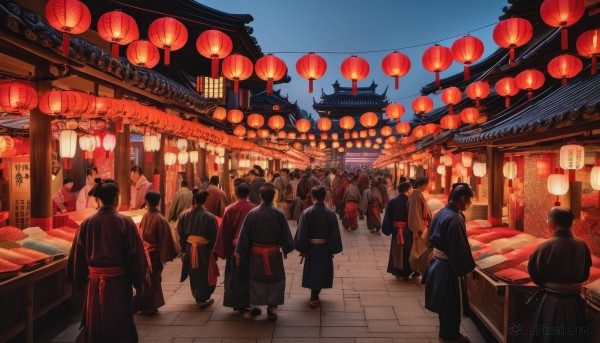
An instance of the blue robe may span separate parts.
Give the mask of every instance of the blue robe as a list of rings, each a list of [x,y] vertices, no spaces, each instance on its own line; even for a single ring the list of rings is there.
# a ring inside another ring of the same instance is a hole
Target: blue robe
[[[391,200],[390,200],[386,208],[382,224],[382,232],[386,235],[392,235],[390,251],[387,272],[398,277],[408,277],[412,272],[409,261],[410,253],[412,248],[413,238],[413,233],[407,226],[401,229],[401,233],[405,244],[400,245],[397,243],[399,230],[393,226],[393,222],[408,222],[408,210],[407,206],[408,200],[408,196],[404,194],[400,194]]]
[[[338,221],[335,212],[326,207],[324,203],[316,203],[304,211],[300,217],[297,231],[294,240],[296,249],[305,256],[305,260],[302,283],[302,287],[317,290],[324,288],[331,288],[333,283],[334,272],[332,259],[334,254],[340,253],[343,250]],[[311,244],[309,239],[327,239],[327,244]]]

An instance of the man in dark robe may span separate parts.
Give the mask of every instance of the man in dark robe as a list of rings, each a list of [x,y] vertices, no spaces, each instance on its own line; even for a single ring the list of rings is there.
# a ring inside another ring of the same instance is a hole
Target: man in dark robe
[[[532,280],[535,284],[543,288],[544,292],[534,324],[537,324],[543,328],[552,328],[564,326],[566,332],[562,335],[549,335],[542,332],[534,332],[533,342],[585,342],[587,338],[585,315],[585,301],[580,297],[581,285],[588,279],[592,263],[590,251],[585,242],[575,237],[570,230],[574,217],[570,209],[563,207],[554,207],[549,212],[547,222],[549,228],[555,232],[551,238],[538,246],[529,259],[528,270]],[[576,329],[570,333],[571,328]]]
[[[96,184],[93,195],[100,201],[101,206],[96,214],[84,220],[77,232],[70,252],[67,268],[67,276],[73,283],[74,289],[80,289],[87,284],[87,289],[83,317],[81,323],[83,330],[79,335],[83,342],[138,342],[138,337],[133,317],[133,288],[140,293],[147,268],[147,264],[142,242],[135,224],[131,218],[120,214],[115,210],[118,205],[119,187],[111,180],[106,180]]]
[[[358,229],[358,224],[359,216],[358,205],[360,201],[361,197],[360,192],[356,185],[357,181],[356,175],[350,182],[350,183],[344,194],[342,201],[343,201],[345,211],[345,215],[342,221],[342,224],[345,230],[354,230]]]
[[[311,293],[309,304],[311,308],[317,308],[320,304],[319,294],[323,288],[332,288],[334,275],[333,262],[333,255],[342,252],[342,244],[338,221],[334,212],[325,206],[324,202],[326,197],[326,188],[322,186],[316,186],[311,191],[313,201],[313,205],[304,211],[300,218],[297,231],[294,239],[295,247],[301,254],[305,260],[302,283],[302,287],[311,289]]]
[[[150,278],[144,281],[142,292],[137,292],[135,298],[135,310],[140,312],[144,315],[154,315],[165,303],[161,286],[162,280],[162,272],[164,263],[171,261],[177,256],[169,224],[158,208],[161,198],[160,193],[152,190],[147,192],[146,197],[145,196],[148,210],[144,215],[139,226],[139,232],[142,239],[149,268]]]
[[[226,260],[225,272],[223,305],[245,313],[250,308],[249,297],[249,259],[246,257],[240,259],[239,265],[236,264],[233,253],[238,240],[239,235],[242,224],[249,211],[257,206],[248,200],[249,190],[249,186],[244,182],[237,184],[235,189],[237,201],[226,208],[217,236],[214,252],[221,258]]]
[[[312,175],[312,171],[309,169],[307,169],[304,174],[302,178],[299,182],[297,188],[297,196],[299,196],[303,202],[302,207],[302,211],[311,206],[312,205],[311,190],[314,187],[321,184],[319,179]]]
[[[284,303],[285,284],[286,280],[283,258],[294,249],[294,242],[287,222],[282,212],[273,205],[276,188],[270,183],[265,183],[261,189],[261,205],[251,210],[244,221],[235,250],[236,261],[239,267],[242,257],[250,258],[250,266],[249,299],[251,305],[268,305],[267,314],[269,320],[277,320],[277,306]]]
[[[369,188],[366,189],[363,193],[359,204],[359,208],[362,213],[366,214],[367,220],[367,229],[371,232],[375,233],[376,232],[378,233],[381,227],[381,212],[383,207],[383,203],[381,193],[378,187],[378,183],[379,183],[377,179],[373,179]]]
[[[370,182],[369,177],[366,172],[362,171],[360,173],[359,171],[358,177],[357,186],[360,192],[360,193],[362,197],[363,192],[369,187]]]
[[[207,191],[200,191],[193,195],[192,204],[192,208],[185,211],[180,215],[177,227],[180,238],[180,245],[183,251],[182,259],[183,261],[181,279],[181,283],[189,276],[192,293],[199,307],[204,308],[209,306],[215,302],[210,298],[214,291],[219,273],[217,265],[212,252],[216,239],[218,227],[216,217],[205,209],[204,206],[209,195]]]
[[[344,202],[343,200],[345,192],[350,184],[347,176],[340,176],[340,180],[339,180],[335,191],[335,195],[334,199],[335,201],[336,213],[339,215],[340,219],[344,219],[345,209]]]
[[[388,181],[386,177],[381,175],[378,185],[379,190],[381,194],[383,207],[385,208],[389,202],[390,201],[389,192]]]
[[[409,261],[409,257],[412,246],[413,234],[407,225],[408,219],[408,210],[407,208],[408,198],[412,190],[412,185],[407,182],[401,184],[398,188],[399,195],[388,203],[385,212],[382,225],[382,232],[386,235],[392,235],[390,251],[387,272],[395,276],[399,279],[402,278],[407,279],[411,274],[411,269]]]
[[[248,181],[250,185],[250,192],[249,199],[253,204],[259,205],[261,201],[260,198],[260,190],[262,186],[266,181],[264,177],[265,175],[264,170],[260,166],[256,165],[249,171],[248,176]]]
[[[210,182],[205,190],[209,195],[207,200],[204,206],[207,211],[218,217],[222,217],[225,210],[228,204],[227,197],[224,191],[219,188],[219,184],[220,180],[218,176],[215,175],[210,178]]]
[[[432,312],[438,313],[440,325],[439,334],[440,340],[456,342],[469,342],[468,338],[460,334],[460,323],[467,305],[465,275],[474,269],[475,265],[470,249],[466,233],[465,217],[461,211],[466,211],[470,205],[474,193],[468,184],[460,183],[454,184],[450,196],[451,200],[448,205],[438,212],[431,222],[429,238],[434,248],[434,257],[431,261],[424,276],[425,282],[425,307]]]

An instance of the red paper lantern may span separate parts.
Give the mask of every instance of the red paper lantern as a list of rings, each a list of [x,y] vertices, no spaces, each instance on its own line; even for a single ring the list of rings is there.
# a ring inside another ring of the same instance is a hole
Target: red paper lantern
[[[450,114],[441,118],[440,122],[440,126],[445,129],[455,129],[459,127],[461,123],[461,120],[460,115],[450,115]]]
[[[551,60],[548,64],[547,68],[548,72],[553,78],[562,79],[562,84],[563,86],[567,84],[567,79],[571,78],[575,76],[582,71],[583,67],[582,61],[578,58],[574,56],[568,54],[564,54],[556,57]]]
[[[211,59],[211,77],[216,80],[219,76],[219,60],[229,56],[233,48],[233,44],[230,37],[222,32],[217,30],[206,30],[199,35],[196,42],[196,46],[199,53],[203,56]]]
[[[36,90],[32,87],[24,83],[18,82],[10,82],[8,83],[0,84],[0,110],[6,112],[16,114],[21,114],[29,111],[35,108],[38,104],[38,95]]]
[[[420,125],[413,128],[412,135],[415,139],[422,139],[425,135],[425,127]]]
[[[327,65],[326,60],[322,57],[314,53],[310,53],[303,56],[297,61],[296,66],[296,70],[301,77],[309,80],[309,93],[313,93],[313,81],[318,79],[322,77],[325,73],[327,69]]]
[[[311,129],[311,122],[307,119],[303,119],[305,118],[297,120],[295,126],[298,131],[299,132],[303,134],[307,132]]]
[[[395,51],[383,57],[382,64],[382,70],[387,76],[394,77],[394,84],[395,89],[399,89],[399,78],[407,74],[410,70],[411,66],[411,62],[409,58],[405,55],[396,51]]]
[[[225,108],[221,107],[217,107],[214,111],[212,115],[212,118],[216,120],[223,120],[227,118],[227,111]]]
[[[81,93],[73,91],[65,91],[53,90],[43,95],[40,100],[39,107],[40,111],[48,115],[55,115],[73,116],[80,113],[82,105]]]
[[[248,126],[253,127],[251,128],[257,129],[261,128],[264,124],[264,118],[262,115],[255,113],[251,114],[247,117],[247,122]]]
[[[352,81],[352,93],[355,94],[357,93],[357,81],[365,79],[368,75],[370,71],[370,67],[367,61],[362,58],[355,56],[351,56],[343,61],[341,65],[341,72],[344,78]]]
[[[468,97],[476,101],[476,107],[479,107],[479,103],[480,99],[482,99],[488,96],[490,92],[490,88],[488,82],[479,81],[477,82],[472,83],[467,87],[466,92],[468,96]]]
[[[286,74],[287,68],[285,62],[279,58],[271,54],[270,54],[261,58],[256,62],[255,69],[257,76],[261,79],[267,82],[267,94],[271,96],[273,89],[273,82],[281,80]]]
[[[360,118],[360,124],[364,127],[368,129],[368,128],[372,128],[376,126],[378,122],[378,116],[376,113],[372,112],[365,112]]]
[[[406,134],[410,133],[411,129],[410,123],[406,122],[400,122],[396,124],[395,128],[397,133],[398,133],[401,135],[408,135]]]
[[[565,51],[568,47],[568,33],[566,28],[579,21],[583,16],[585,12],[585,5],[584,0],[545,0],[540,7],[540,14],[544,22],[549,26],[561,28],[561,49]]]
[[[453,105],[457,104],[461,101],[462,97],[462,93],[459,88],[455,87],[448,87],[442,91],[442,93],[441,97],[443,102],[447,105],[449,110],[449,114],[453,114]]]
[[[510,77],[506,77],[496,82],[495,89],[498,95],[505,97],[505,106],[506,108],[510,107],[510,97],[515,95],[519,92],[519,88],[516,83],[515,79]]]
[[[470,107],[462,110],[460,114],[461,120],[465,123],[469,124],[473,124],[476,123],[480,116],[480,113],[478,109],[474,107]]]
[[[387,104],[385,111],[386,117],[389,119],[393,120],[397,120],[401,118],[404,114],[405,113],[405,109],[403,105],[398,103],[392,103],[388,105]]]
[[[440,126],[434,123],[429,123],[424,126],[425,134],[428,135],[434,135],[440,132]]]
[[[452,52],[449,48],[442,46],[436,44],[435,46],[426,49],[422,57],[422,63],[425,69],[431,72],[435,72],[436,76],[435,86],[440,89],[440,72],[449,68],[452,63],[453,59]]]
[[[509,18],[498,23],[493,30],[493,38],[497,45],[503,48],[510,49],[509,65],[514,65],[514,49],[523,45],[530,41],[533,35],[533,28],[531,24],[528,20],[520,18]]]
[[[543,158],[538,158],[536,161],[536,166],[537,176],[540,178],[548,178],[551,173],[552,173],[551,162],[552,162],[551,158],[547,157],[541,157]]]
[[[85,32],[90,27],[91,21],[91,15],[87,6],[79,0],[49,0],[46,4],[45,10],[46,14],[46,18],[49,24],[58,31],[63,32],[63,39],[62,44],[63,54],[67,56],[69,55],[69,34],[79,34]]]
[[[415,98],[412,103],[412,107],[415,113],[423,116],[426,113],[430,112],[433,108],[433,100],[426,96],[420,96],[416,98]]]
[[[470,80],[470,70],[469,65],[479,60],[482,56],[484,52],[484,46],[481,40],[475,37],[471,36],[465,36],[456,40],[452,45],[451,49],[454,60],[460,63],[464,63],[464,80]]]
[[[268,121],[268,125],[272,130],[276,131],[276,132],[280,130],[285,126],[285,122],[284,118],[280,115],[274,115],[270,117]]]
[[[317,122],[317,127],[318,127],[320,131],[325,132],[329,131],[331,129],[332,125],[332,121],[328,118],[323,117],[325,118],[320,118]]]
[[[227,114],[227,121],[233,124],[238,124],[242,122],[244,115],[242,111],[235,109],[231,109]]]
[[[383,126],[380,131],[382,136],[387,137],[391,135],[392,135],[393,131],[391,127],[389,126]]]
[[[349,116],[345,116],[341,118],[339,122],[340,128],[341,128],[346,131],[348,131],[354,128],[355,124],[355,121],[353,117]]]
[[[584,57],[592,59],[591,64],[591,75],[596,75],[596,70],[597,58],[600,54],[600,29],[593,29],[595,30],[590,30],[583,33],[578,37],[576,44],[577,51]]]
[[[225,58],[222,63],[222,70],[224,77],[230,80],[234,80],[234,91],[238,93],[239,87],[239,81],[248,79],[252,75],[253,69],[253,65],[251,60],[244,56],[239,54],[234,54]]]
[[[164,55],[164,64],[169,67],[170,63],[170,52],[181,49],[187,43],[188,35],[188,31],[184,24],[172,17],[165,17],[154,20],[150,25],[148,29],[148,38],[150,42],[159,48],[165,50]]]
[[[515,81],[518,88],[528,91],[528,99],[531,100],[532,98],[532,91],[538,89],[544,85],[545,77],[543,73],[535,69],[528,69],[521,72],[516,76]]]
[[[137,24],[134,18],[124,13],[119,10],[115,10],[104,14],[100,17],[97,24],[98,34],[105,40],[111,43],[111,56],[117,60],[119,56],[119,45],[126,45],[140,38]]]
[[[241,138],[245,135],[246,131],[246,129],[243,125],[239,125],[235,127],[233,131],[233,134]]]
[[[151,68],[155,67],[159,63],[160,59],[160,54],[158,48],[147,40],[137,40],[128,45],[126,53],[129,61],[134,65],[138,67]]]

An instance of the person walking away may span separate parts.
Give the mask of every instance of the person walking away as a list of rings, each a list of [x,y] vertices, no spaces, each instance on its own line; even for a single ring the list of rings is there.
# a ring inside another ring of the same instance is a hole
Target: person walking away
[[[218,217],[222,217],[225,210],[228,204],[227,198],[225,192],[218,187],[220,180],[218,176],[215,175],[210,178],[210,182],[208,186],[205,190],[208,194],[208,198],[204,206],[207,211]]]
[[[277,306],[284,303],[286,276],[282,258],[287,258],[287,254],[294,250],[294,242],[287,222],[284,217],[282,212],[272,205],[275,192],[275,187],[270,183],[265,183],[261,189],[261,205],[251,210],[244,220],[235,251],[236,264],[240,266],[242,257],[250,259],[249,296],[250,305],[268,305],[267,312],[268,320],[277,320]]]
[[[289,170],[288,168],[284,168],[280,170],[280,176],[275,179],[273,183],[277,190],[277,202],[278,206],[283,212],[288,221],[291,217],[290,212],[290,208],[285,198],[285,193],[290,181]]]
[[[428,204],[423,195],[427,190],[429,185],[429,180],[426,176],[415,181],[414,190],[409,198],[408,205],[408,227],[413,233],[413,242],[411,254],[409,259],[413,273],[413,277],[423,273],[427,267],[431,253],[428,229],[430,222],[432,218],[432,214]]]
[[[387,179],[384,175],[379,178],[378,186],[381,196],[383,205],[382,210],[386,207],[390,200],[389,189]]]
[[[100,201],[100,207],[94,215],[84,220],[77,232],[69,255],[67,267],[67,276],[76,291],[87,285],[83,317],[81,323],[82,330],[77,341],[94,342],[138,342],[138,336],[133,317],[133,288],[140,293],[147,269],[147,263],[142,242],[135,224],[132,219],[117,212],[119,193],[118,185],[112,179],[97,182],[92,194]]]
[[[359,208],[362,213],[366,214],[367,220],[367,227],[369,232],[376,233],[380,232],[381,226],[381,214],[383,206],[382,197],[378,187],[379,182],[375,177],[371,182],[370,187],[364,191],[360,201]]]
[[[168,220],[171,222],[175,222],[178,218],[181,213],[186,210],[190,208],[192,204],[192,191],[188,187],[187,181],[183,180],[180,188],[174,195],[171,202],[169,210]]]
[[[214,251],[217,256],[226,260],[225,271],[224,289],[223,306],[230,307],[243,313],[250,311],[249,294],[249,259],[245,257],[240,259],[239,265],[236,264],[235,258],[233,253],[239,237],[241,227],[249,211],[257,206],[248,200],[250,189],[246,183],[242,182],[237,185],[235,190],[237,201],[226,208],[217,235]]]
[[[429,310],[438,314],[440,326],[439,331],[439,337],[442,342],[469,342],[469,338],[460,334],[460,322],[468,307],[465,276],[474,269],[475,265],[470,249],[466,233],[465,218],[463,212],[467,210],[470,205],[474,193],[468,184],[460,183],[453,185],[450,195],[450,201],[447,206],[440,210],[433,219],[431,223],[431,230],[429,236],[434,248],[434,257],[431,261],[424,276],[425,282],[425,307]]]
[[[217,231],[217,222],[216,218],[212,213],[208,212],[204,206],[209,196],[208,191],[200,191],[194,195],[192,201],[192,208],[185,211],[180,215],[177,227],[180,238],[180,245],[183,249],[182,262],[182,272],[180,282],[185,281],[189,275],[192,294],[200,308],[204,308],[209,306],[215,302],[211,297],[215,289],[219,272],[212,250],[216,241]]]
[[[410,252],[412,247],[413,237],[412,231],[408,227],[408,212],[407,205],[410,193],[412,192],[412,187],[410,183],[404,181],[398,188],[398,195],[387,204],[382,224],[382,232],[387,236],[392,235],[387,272],[393,275],[398,279],[406,279],[410,276],[412,272],[409,261]]]
[[[171,261],[177,257],[178,253],[175,248],[169,224],[165,217],[161,214],[158,207],[162,196],[157,191],[151,190],[145,195],[147,211],[142,218],[139,227],[139,232],[142,239],[148,266],[149,278],[144,281],[142,290],[137,292],[134,300],[135,310],[140,312],[144,315],[153,315],[157,313],[159,308],[165,305],[161,284],[162,282],[162,272],[165,263]]]
[[[52,199],[53,212],[58,214],[63,213],[72,212],[76,210],[76,197],[72,190],[74,182],[72,178],[65,178],[63,181],[63,187],[59,191],[55,193]]]
[[[98,204],[95,198],[89,194],[92,189],[96,184],[95,180],[98,176],[98,169],[93,166],[86,170],[86,184],[79,192],[76,203],[76,210],[81,211],[87,209],[98,209]]]
[[[292,220],[298,221],[301,213],[302,205],[302,201],[297,194],[297,188],[300,177],[299,171],[296,171],[291,174],[291,178],[285,193],[284,198],[288,203],[290,210],[290,215]]]
[[[554,233],[550,239],[540,244],[530,256],[528,270],[533,282],[543,289],[544,294],[539,305],[534,324],[543,328],[555,328],[563,326],[568,330],[575,329],[571,335],[568,331],[561,335],[534,335],[532,342],[586,342],[587,334],[585,302],[580,296],[581,286],[589,277],[592,262],[589,248],[584,241],[573,236],[571,229],[574,216],[570,209],[563,207],[554,207],[548,212],[547,225]]]
[[[309,302],[309,307],[314,308],[320,306],[319,294],[323,288],[332,288],[334,275],[333,260],[333,255],[340,253],[343,249],[338,222],[335,212],[325,206],[326,190],[324,186],[316,186],[310,191],[313,199],[313,205],[303,212],[300,218],[294,241],[295,247],[301,254],[305,261],[302,282],[302,287],[311,289],[311,294]]]
[[[249,200],[255,204],[259,205],[261,201],[260,196],[260,190],[262,186],[266,181],[264,177],[264,171],[259,165],[254,165],[252,170],[249,171],[248,175],[248,179],[250,187],[250,193]]]
[[[133,166],[131,169],[130,177],[133,184],[131,187],[131,191],[130,210],[135,210],[143,208],[146,203],[145,198],[146,193],[152,188],[152,184],[147,180],[143,174],[143,170],[138,166]]]
[[[359,216],[358,205],[361,198],[359,189],[357,187],[357,178],[355,175],[354,178],[349,181],[349,185],[345,192],[342,200],[345,208],[345,213],[344,220],[341,221],[345,230],[354,230],[358,229],[358,224]]]
[[[349,176],[345,175],[340,175],[339,177],[340,179],[336,188],[335,195],[335,203],[336,213],[338,213],[340,220],[344,220],[345,211],[344,200],[343,202],[344,195],[346,191],[350,184],[349,179]]]

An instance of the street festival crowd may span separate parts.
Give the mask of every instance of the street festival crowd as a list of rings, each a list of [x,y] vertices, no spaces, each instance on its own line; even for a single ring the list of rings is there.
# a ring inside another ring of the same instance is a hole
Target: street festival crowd
[[[112,179],[99,180],[95,167],[87,171],[88,184],[77,198],[68,194],[73,181],[66,179],[65,187],[53,199],[56,210],[64,213],[69,207],[98,208],[97,212],[82,223],[77,233],[69,258],[67,274],[76,289],[87,288],[79,340],[89,342],[114,341],[135,342],[138,338],[133,316],[135,311],[151,317],[165,304],[161,287],[163,265],[179,256],[182,261],[181,283],[189,278],[191,291],[199,308],[207,308],[214,303],[212,297],[219,275],[217,258],[226,259],[223,305],[239,312],[245,319],[253,320],[262,314],[261,306],[266,306],[267,320],[277,320],[277,306],[283,305],[286,280],[283,260],[296,249],[300,253],[304,266],[302,286],[310,290],[307,306],[317,308],[321,305],[319,296],[322,289],[332,287],[334,274],[333,255],[343,252],[338,217],[344,230],[351,232],[358,229],[359,220],[364,220],[370,233],[391,236],[387,272],[401,280],[419,278],[425,286],[425,307],[439,315],[439,342],[469,342],[468,338],[460,333],[460,323],[467,310],[465,276],[475,268],[467,237],[464,212],[468,209],[475,194],[468,183],[452,184],[447,205],[433,215],[424,196],[429,186],[428,178],[393,180],[387,171],[362,169],[355,172],[333,169],[282,170],[268,178],[261,166],[254,166],[245,177],[234,180],[235,202],[228,204],[226,194],[219,187],[219,176],[204,180],[197,189],[190,189],[184,180],[173,198],[166,218],[160,211],[161,194],[151,189],[140,168],[136,166],[131,169],[132,190],[131,209],[147,208],[138,228],[131,218],[117,213],[120,189]],[[544,292],[534,324],[551,326],[585,325],[585,312],[579,289],[589,276],[591,257],[586,243],[574,237],[570,230],[574,216],[568,207],[554,207],[548,213],[547,226],[555,232],[553,237],[538,247],[531,256],[528,269],[532,279]],[[586,336],[534,336],[532,342],[585,342]],[[297,231],[293,237],[287,221],[297,221]]]

